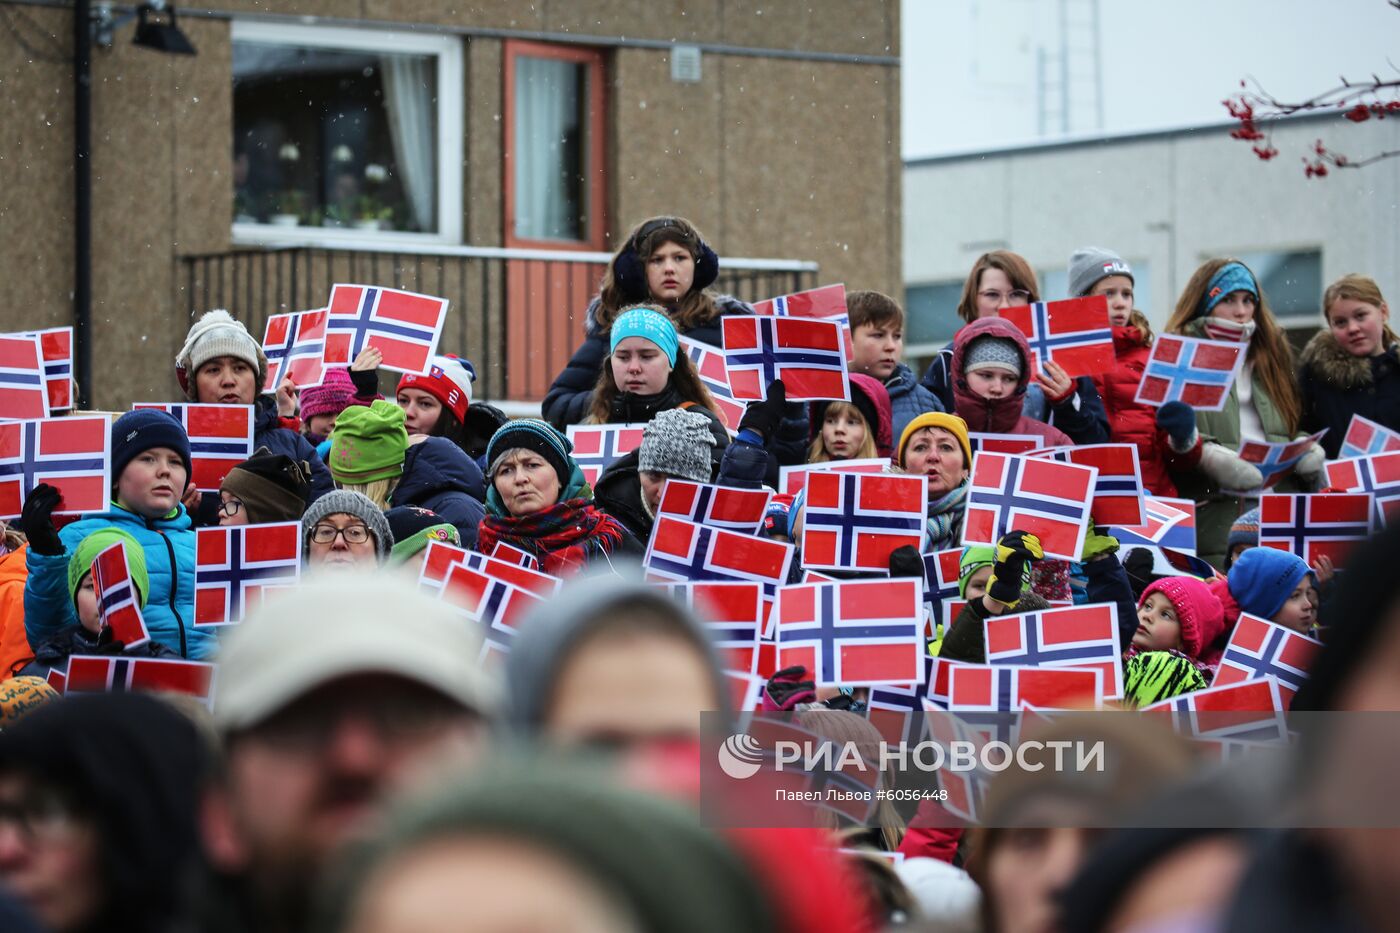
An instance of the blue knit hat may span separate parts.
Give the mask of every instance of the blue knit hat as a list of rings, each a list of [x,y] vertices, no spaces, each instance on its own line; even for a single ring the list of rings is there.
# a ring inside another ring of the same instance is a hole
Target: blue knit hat
[[[136,456],[153,448],[162,447],[174,450],[180,458],[186,471],[186,483],[190,480],[192,473],[190,444],[183,424],[172,415],[162,409],[139,409],[125,413],[114,422],[111,429],[112,467],[111,476],[114,486],[125,468]]]
[[[623,312],[612,324],[610,352],[614,352],[621,341],[629,337],[640,337],[653,343],[666,354],[673,367],[676,362],[678,347],[678,337],[674,325],[666,314],[650,306],[635,306]]]
[[[1238,262],[1230,262],[1220,268],[1210,280],[1203,303],[1195,316],[1199,317],[1208,315],[1214,307],[1230,294],[1237,291],[1245,291],[1258,298],[1259,292],[1254,276],[1244,265]]]
[[[1228,573],[1227,584],[1230,593],[1243,611],[1265,619],[1272,619],[1279,611],[1302,579],[1314,573],[1301,558],[1291,553],[1273,547],[1253,547],[1241,554]]]

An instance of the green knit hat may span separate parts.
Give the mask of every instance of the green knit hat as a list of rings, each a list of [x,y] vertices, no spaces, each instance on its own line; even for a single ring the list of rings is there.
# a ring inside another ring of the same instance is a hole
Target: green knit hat
[[[408,443],[404,412],[395,403],[376,399],[371,406],[351,406],[340,413],[331,436],[331,447],[328,465],[334,479],[340,484],[362,484],[401,476]]]
[[[144,609],[149,592],[149,578],[142,546],[130,533],[117,528],[104,528],[93,532],[84,538],[73,552],[68,562],[68,588],[71,600],[76,606],[76,594],[84,577],[89,573],[92,563],[101,552],[119,541],[125,545],[129,573],[136,589],[139,606]]]
[[[996,551],[995,547],[986,545],[975,545],[965,547],[959,560],[959,597],[965,600],[968,582],[973,574],[983,567],[991,566],[995,563]]]
[[[425,527],[393,545],[387,563],[390,565],[401,564],[425,550],[430,542],[438,541],[460,547],[461,543],[460,534],[454,525],[442,523]]]

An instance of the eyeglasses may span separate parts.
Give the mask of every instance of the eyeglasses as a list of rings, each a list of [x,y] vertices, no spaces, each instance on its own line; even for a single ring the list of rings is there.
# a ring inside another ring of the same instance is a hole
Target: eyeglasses
[[[230,517],[235,515],[245,506],[241,499],[234,498],[230,498],[221,504],[220,511],[223,515]]]
[[[1008,292],[1003,292],[995,290],[987,290],[979,292],[979,297],[985,301],[1000,304],[1005,303],[1009,306],[1025,305],[1030,303],[1032,296],[1028,290],[1016,289]]]
[[[0,800],[0,826],[12,822],[29,838],[53,838],[68,830],[73,824],[78,814],[73,806],[61,796],[50,791],[36,790],[17,799]]]
[[[369,531],[366,525],[356,523],[341,529],[332,525],[320,524],[314,526],[312,533],[312,542],[324,545],[333,543],[338,536],[343,536],[347,544],[363,544],[369,539]]]

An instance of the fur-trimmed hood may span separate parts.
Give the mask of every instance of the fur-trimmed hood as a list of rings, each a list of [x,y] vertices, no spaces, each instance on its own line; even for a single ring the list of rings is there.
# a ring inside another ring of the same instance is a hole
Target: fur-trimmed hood
[[[1367,387],[1373,384],[1374,379],[1372,358],[1357,357],[1343,349],[1328,329],[1323,329],[1313,336],[1301,354],[1300,361],[1303,366],[1311,370],[1313,377],[1330,386],[1344,391]],[[1392,343],[1387,348],[1387,352],[1395,353],[1400,345]]]

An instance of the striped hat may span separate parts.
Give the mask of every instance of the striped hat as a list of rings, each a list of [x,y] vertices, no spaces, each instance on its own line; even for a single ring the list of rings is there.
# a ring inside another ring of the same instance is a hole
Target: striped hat
[[[574,466],[571,456],[572,445],[569,439],[546,422],[538,419],[515,419],[498,429],[489,442],[486,455],[490,476],[494,477],[499,456],[511,450],[521,448],[537,453],[556,470],[561,487],[568,486],[572,477]]]

